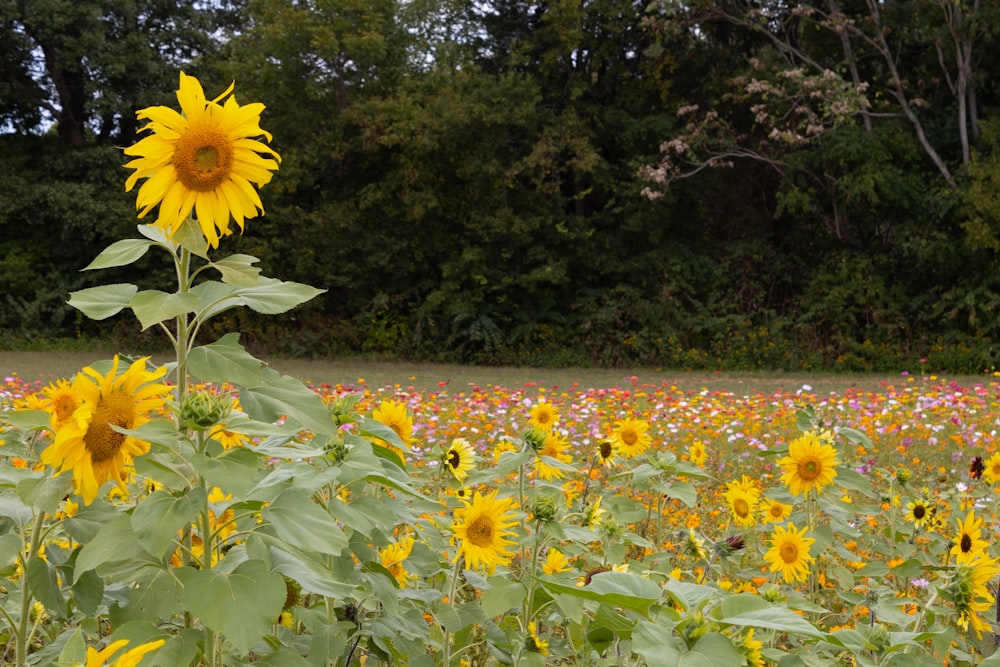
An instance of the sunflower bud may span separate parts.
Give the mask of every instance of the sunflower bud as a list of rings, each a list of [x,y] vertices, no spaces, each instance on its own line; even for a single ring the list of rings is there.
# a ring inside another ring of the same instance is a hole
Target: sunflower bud
[[[523,437],[524,443],[534,451],[537,452],[543,448],[547,435],[544,431],[536,428],[530,428],[524,432]]]
[[[194,392],[184,397],[180,409],[180,421],[187,427],[195,431],[205,431],[210,429],[222,422],[229,416],[232,410],[233,400],[229,395],[220,395],[203,392]]]
[[[550,496],[541,495],[536,497],[533,501],[530,508],[531,512],[535,519],[542,523],[548,522],[554,520],[558,513],[558,507],[555,499]]]
[[[901,468],[896,471],[896,480],[901,484],[899,485],[905,486],[908,482],[910,480],[911,474],[910,470],[906,468]]]

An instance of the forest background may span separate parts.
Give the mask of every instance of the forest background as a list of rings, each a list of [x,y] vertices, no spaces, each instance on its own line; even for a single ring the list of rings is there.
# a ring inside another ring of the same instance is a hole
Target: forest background
[[[158,103],[174,107],[179,69],[200,78],[210,99],[235,80],[238,101],[266,103],[262,126],[272,133],[283,164],[262,195],[267,216],[249,221],[244,235],[223,240],[227,250],[257,256],[265,273],[325,288],[327,293],[283,317],[218,317],[217,332],[239,329],[249,350],[261,354],[544,366],[657,366],[676,369],[892,371],[918,364],[930,371],[981,373],[1000,365],[1000,201],[995,196],[1000,175],[1000,4],[995,0],[817,0],[813,2],[565,0],[522,2],[511,0],[250,0],[177,3],[172,0],[0,0],[0,349],[106,347],[149,351],[159,340],[124,317],[94,323],[67,305],[68,293],[102,282],[167,283],[171,267],[150,256],[116,275],[80,272],[101,249],[135,229],[134,193],[125,193],[122,148],[135,142],[136,110]]]

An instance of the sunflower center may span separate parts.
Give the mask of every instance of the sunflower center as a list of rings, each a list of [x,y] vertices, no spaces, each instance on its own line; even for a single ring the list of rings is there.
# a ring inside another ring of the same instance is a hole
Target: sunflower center
[[[621,433],[620,436],[621,440],[627,445],[631,446],[636,444],[638,440],[638,434],[634,431],[628,430]]]
[[[811,458],[800,462],[797,467],[799,477],[806,481],[811,481],[817,478],[822,471],[822,465],[818,460]]]
[[[605,440],[600,443],[600,449],[599,449],[601,458],[606,459],[610,458],[613,450],[612,444],[609,440]]]
[[[783,509],[780,505],[776,504],[772,504],[769,508],[769,512],[771,516],[779,518],[783,516]]]
[[[798,548],[794,543],[785,542],[780,548],[779,552],[782,559],[786,564],[791,564],[797,562],[799,554]]]
[[[461,457],[458,451],[453,449],[448,452],[447,461],[448,465],[453,469],[458,469],[461,462]]]
[[[62,423],[68,420],[72,415],[78,406],[78,403],[73,396],[67,395],[60,395],[55,398],[53,402],[53,408],[57,422]]]
[[[913,509],[913,517],[918,520],[923,519],[926,515],[926,509],[921,505],[916,505]]]
[[[745,499],[741,498],[737,498],[733,504],[733,510],[736,515],[740,517],[747,517],[750,513],[750,509],[749,505]]]
[[[967,533],[963,533],[961,537],[960,544],[960,548],[963,553],[969,553],[972,548],[972,540],[971,536]]]
[[[234,153],[232,142],[220,131],[213,127],[191,127],[178,139],[172,160],[178,179],[186,188],[199,192],[208,192],[216,189],[228,178],[232,170]]]
[[[112,425],[124,428],[131,428],[136,417],[134,403],[130,395],[118,390],[102,398],[93,413],[91,422],[84,436],[84,443],[93,463],[98,464],[110,460],[116,456],[124,443],[126,436],[112,429]]]
[[[479,516],[470,524],[467,530],[467,538],[476,546],[482,548],[488,548],[492,547],[494,530],[493,523],[487,516]]]

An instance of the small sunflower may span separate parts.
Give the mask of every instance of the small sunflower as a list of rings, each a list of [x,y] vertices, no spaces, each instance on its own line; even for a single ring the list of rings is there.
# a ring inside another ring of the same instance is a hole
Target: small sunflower
[[[544,401],[541,401],[533,405],[529,412],[529,423],[532,427],[546,432],[550,432],[558,420],[558,412],[556,408]]]
[[[593,503],[587,506],[583,515],[582,526],[586,528],[597,529],[602,524],[603,516],[606,510],[601,507],[602,503],[602,496],[597,496]]]
[[[210,506],[209,513],[209,522],[211,531],[218,534],[219,539],[223,540],[236,531],[235,516],[231,507],[233,499],[232,494],[226,494],[218,487],[213,487],[207,499]]]
[[[809,563],[816,559],[809,554],[809,547],[815,542],[814,538],[805,537],[806,529],[798,531],[793,523],[789,523],[784,527],[778,525],[772,535],[771,546],[763,558],[769,563],[771,572],[781,572],[785,582],[790,583],[805,580],[809,573]]]
[[[132,458],[147,453],[150,444],[114,430],[112,426],[127,429],[134,429],[149,421],[147,414],[164,406],[171,389],[156,381],[166,373],[165,366],[152,373],[146,370],[147,357],[134,362],[127,371],[118,376],[119,359],[116,355],[106,376],[87,366],[75,377],[72,387],[82,404],[74,411],[72,419],[57,432],[53,443],[42,452],[41,461],[47,466],[59,469],[57,475],[69,470],[73,472],[74,489],[87,506],[97,497],[99,487],[110,479],[123,488],[124,468],[131,463]]]
[[[542,448],[538,453],[539,457],[536,461],[536,470],[539,476],[548,481],[555,479],[561,479],[566,475],[564,470],[546,463],[543,457],[547,457],[563,463],[568,463],[572,461],[572,456],[568,453],[569,443],[559,435],[555,433],[549,433],[546,437]]]
[[[756,519],[755,515],[758,499],[753,495],[736,486],[728,489],[724,496],[731,511],[734,522],[739,526],[746,528],[756,524]]]
[[[455,438],[445,455],[444,460],[445,467],[456,479],[460,484],[464,484],[469,472],[474,469],[476,456],[473,449],[469,442],[463,438]]]
[[[985,461],[984,466],[985,466],[984,475],[988,483],[995,485],[1000,483],[1000,452],[995,452]]]
[[[411,554],[414,542],[413,536],[407,535],[395,543],[389,545],[378,552],[380,564],[388,570],[400,587],[406,587],[410,580],[411,574],[404,568],[403,563]]]
[[[954,604],[957,615],[957,624],[967,631],[970,624],[980,640],[984,631],[993,632],[992,624],[981,617],[980,613],[989,611],[996,600],[992,591],[991,582],[1000,572],[1000,565],[996,558],[988,557],[984,552],[956,566],[949,583],[943,590],[944,596]]]
[[[469,569],[485,569],[492,575],[497,565],[508,563],[513,554],[507,550],[514,542],[508,538],[514,533],[509,529],[517,523],[514,513],[514,500],[509,498],[497,500],[498,490],[484,496],[477,491],[472,501],[455,512],[456,520],[452,527],[455,538],[461,540],[457,556],[464,557],[466,565]]]
[[[814,489],[819,490],[832,483],[837,474],[836,467],[839,463],[836,450],[822,438],[811,432],[806,432],[790,444],[787,456],[779,460],[778,465],[785,471],[780,480],[786,484],[793,495],[804,495]]]
[[[980,554],[984,554],[988,544],[985,540],[981,539],[982,533],[982,519],[975,517],[974,512],[970,511],[964,520],[957,518],[958,533],[954,539],[950,554],[954,555],[957,563],[968,562]]]
[[[691,463],[696,466],[703,467],[707,461],[707,450],[705,444],[700,441],[696,441],[688,447],[688,456]]]
[[[935,512],[934,508],[924,499],[918,498],[907,504],[907,512],[905,516],[906,520],[912,522],[915,528],[922,528],[931,518]]]
[[[528,635],[525,641],[525,648],[532,652],[538,653],[545,656],[549,655],[548,642],[540,639],[537,633],[536,621],[530,621],[528,625]]]
[[[626,458],[632,458],[641,455],[650,445],[653,439],[648,435],[649,425],[645,420],[631,419],[617,421],[612,432],[612,437],[615,441],[618,452]]]
[[[405,405],[400,402],[385,400],[372,413],[372,418],[389,427],[395,432],[407,447],[411,447],[414,440],[412,419],[407,412]]]
[[[50,426],[55,433],[70,421],[75,411],[81,403],[79,396],[75,393],[69,381],[65,379],[59,379],[54,384],[50,383],[42,392],[46,400],[47,408],[50,414]]]
[[[704,545],[705,540],[697,535],[693,529],[689,529],[689,531],[683,546],[682,551],[695,560],[704,560],[708,559],[709,554]]]
[[[113,642],[100,651],[87,646],[87,657],[85,667],[136,667],[145,655],[159,648],[164,645],[165,639],[160,639],[137,646],[125,652],[113,663],[107,662],[111,656],[130,642],[124,639]]]
[[[564,572],[570,569],[568,559],[558,548],[552,547],[547,550],[545,560],[541,566],[543,573],[551,575]]]
[[[778,523],[785,520],[790,516],[793,509],[792,505],[785,504],[773,499],[767,499],[764,504],[762,510],[762,523]]]
[[[747,667],[764,667],[765,663],[762,654],[763,643],[759,640],[754,639],[754,629],[750,627],[740,640],[736,648],[746,661]]]
[[[600,465],[611,466],[613,458],[616,456],[616,446],[614,438],[606,438],[601,440],[597,444],[597,460]]]
[[[139,189],[137,203],[140,219],[159,205],[158,219],[154,222],[171,238],[194,211],[201,230],[210,245],[217,249],[220,237],[231,234],[230,217],[243,230],[245,220],[263,213],[263,206],[255,187],[267,184],[278,167],[281,157],[258,138],[264,136],[270,143],[271,135],[260,128],[260,115],[265,107],[260,102],[240,106],[232,95],[232,85],[217,98],[208,102],[198,79],[181,72],[177,97],[182,113],[165,106],[149,107],[137,112],[138,121],[150,121],[139,130],[153,133],[123,151],[127,155],[136,157],[124,166],[135,171],[126,179],[125,190],[131,191],[139,179],[147,179]]]

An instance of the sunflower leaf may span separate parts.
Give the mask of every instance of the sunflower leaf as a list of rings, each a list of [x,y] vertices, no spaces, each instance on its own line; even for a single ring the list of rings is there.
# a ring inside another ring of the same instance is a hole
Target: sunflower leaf
[[[336,433],[337,427],[321,397],[314,391],[295,378],[280,375],[271,369],[264,368],[260,375],[264,383],[253,386],[240,386],[240,401],[245,412],[252,418],[267,422],[277,421],[282,415],[319,435],[332,435]]]
[[[312,501],[308,495],[298,490],[289,489],[284,491],[267,507],[261,512],[261,516],[273,529],[277,537],[298,548],[338,556],[348,544],[348,539],[344,532],[334,523],[333,518],[318,505]]]
[[[199,297],[189,292],[169,294],[159,290],[145,290],[135,294],[131,299],[129,304],[144,330],[158,323],[173,319],[182,314],[196,312],[202,303]]]
[[[145,498],[135,508],[131,516],[132,529],[138,542],[146,552],[158,559],[162,557],[174,542],[179,532],[189,523],[195,519],[206,500],[204,488],[196,488],[179,496],[162,491],[156,491]]]
[[[285,312],[327,291],[323,289],[318,289],[304,284],[264,277],[260,277],[255,285],[242,288],[235,290],[234,294],[240,298],[242,304],[257,312],[265,314],[277,314]]]
[[[131,560],[143,553],[143,548],[139,543],[133,530],[130,516],[126,514],[122,514],[104,524],[97,532],[92,541],[82,548],[77,558],[74,573],[74,584],[87,571],[92,570],[105,563],[127,561]]]
[[[112,316],[129,306],[132,298],[138,291],[137,285],[125,283],[115,283],[71,292],[71,298],[67,303],[82,312],[91,319],[102,320]]]
[[[152,243],[151,241],[140,239],[123,239],[112,244],[104,250],[88,265],[81,270],[93,270],[128,265],[145,255]]]
[[[775,606],[758,596],[741,594],[726,597],[719,606],[713,610],[712,614],[719,623],[778,630],[783,632],[818,638],[823,637],[823,633],[801,616],[785,606]]]
[[[252,265],[260,260],[256,257],[244,254],[234,254],[211,263],[221,274],[223,283],[236,286],[255,286],[259,280],[261,269]]]
[[[191,374],[204,381],[218,383],[227,382],[244,386],[253,386],[261,383],[260,371],[264,363],[249,354],[239,342],[239,333],[229,333],[213,343],[196,347],[188,354],[188,367]]]

